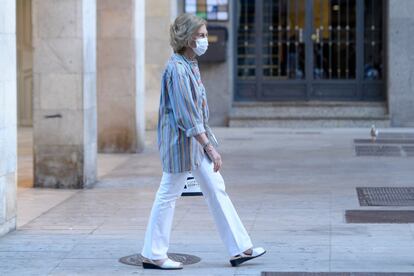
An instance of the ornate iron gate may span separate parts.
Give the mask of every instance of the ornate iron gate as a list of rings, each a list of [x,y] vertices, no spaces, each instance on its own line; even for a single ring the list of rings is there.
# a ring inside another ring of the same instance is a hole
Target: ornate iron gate
[[[235,9],[235,28],[237,32],[235,40],[237,50],[235,54],[236,66],[235,100],[344,100],[367,101],[384,100],[384,30],[383,26],[384,12],[384,0],[238,0]]]

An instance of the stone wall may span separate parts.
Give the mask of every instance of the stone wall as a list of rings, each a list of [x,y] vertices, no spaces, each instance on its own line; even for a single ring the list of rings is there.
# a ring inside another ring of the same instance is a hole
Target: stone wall
[[[233,57],[229,49],[231,48],[231,40],[228,41],[227,58],[226,62],[216,63],[200,63],[200,70],[202,77],[203,83],[205,86],[207,93],[207,98],[210,112],[209,125],[214,126],[228,126],[229,113],[231,108],[232,101],[233,79],[232,69],[231,65]],[[226,26],[228,24],[221,24]]]
[[[16,8],[14,0],[6,0],[1,2],[0,17],[0,114],[0,209],[0,236],[16,228],[16,187],[17,139],[17,112],[16,108],[17,104],[16,99],[17,90],[16,85],[16,25],[15,27],[16,18],[15,14]]]
[[[414,1],[410,0],[389,0],[388,17],[388,72],[388,100],[392,126],[405,126],[414,127],[414,50],[413,52],[414,38],[413,34],[414,26]]]
[[[34,112],[33,132],[34,136],[34,187],[81,188],[91,185],[96,179],[97,140],[96,119],[96,2],[92,0],[57,1],[51,0],[33,0],[32,5],[33,9],[34,83],[33,98]]]

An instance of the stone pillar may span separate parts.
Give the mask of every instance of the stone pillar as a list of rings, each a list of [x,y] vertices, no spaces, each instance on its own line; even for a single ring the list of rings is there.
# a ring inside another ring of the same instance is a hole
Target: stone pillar
[[[137,151],[140,152],[144,150],[145,142],[145,109],[146,104],[145,91],[145,86],[146,80],[145,75],[145,62],[146,58],[145,51],[146,47],[145,43],[146,39],[145,22],[145,3],[150,1],[135,0],[135,6],[134,10],[135,16],[134,25],[135,47],[135,60],[136,68],[135,72],[136,86],[135,90],[136,92],[136,106],[137,110],[136,114],[137,122],[136,121],[137,129],[138,140],[137,147]]]
[[[16,228],[16,190],[17,186],[16,181],[17,145],[17,101],[16,103],[17,92],[16,81],[17,83],[16,68],[16,33],[15,29],[16,15],[16,8],[14,0],[6,0],[1,2],[0,17],[0,236]]]
[[[145,0],[123,0],[119,1],[97,0],[98,21],[98,58],[97,62],[98,66],[98,143],[100,152],[127,152],[132,153],[142,151],[144,146],[144,122],[144,115],[143,80],[144,72],[142,63],[144,59],[144,19]]]
[[[169,42],[169,27],[170,25],[177,15],[177,1],[163,0],[149,0],[147,2],[145,18],[146,22],[145,33],[146,31],[146,51],[145,49],[146,61],[145,68],[147,73],[146,78],[145,96],[146,98],[145,110],[146,114],[146,125],[147,129],[154,129],[157,127],[160,90],[161,77],[166,63],[172,52]]]
[[[414,54],[413,50],[414,40],[414,16],[414,1],[410,0],[389,0],[388,15],[388,51],[387,55],[388,77],[388,96],[391,119],[392,126],[409,127],[414,127]]]
[[[34,187],[73,188],[83,188],[95,182],[96,178],[97,139],[96,120],[96,0],[33,0],[33,14],[34,74],[34,181]]]

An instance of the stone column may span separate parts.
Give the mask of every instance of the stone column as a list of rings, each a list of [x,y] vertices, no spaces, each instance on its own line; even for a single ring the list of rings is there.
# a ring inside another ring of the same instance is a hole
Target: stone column
[[[136,106],[137,110],[136,114],[137,136],[138,136],[137,143],[137,151],[140,152],[144,150],[145,144],[145,131],[146,127],[145,122],[146,117],[145,114],[145,108],[146,104],[145,91],[146,76],[145,71],[145,62],[146,58],[145,51],[146,47],[145,42],[146,38],[145,23],[145,3],[150,1],[135,0],[135,6],[134,11],[135,15],[134,22],[135,50],[135,58],[136,68],[135,73],[136,85],[135,89],[137,97],[136,100]]]
[[[392,126],[410,127],[414,127],[414,54],[413,50],[414,40],[414,16],[414,1],[410,0],[389,0],[388,15],[388,51],[387,55],[388,77],[388,96],[391,119]]]
[[[127,152],[132,153],[142,151],[144,146],[144,106],[143,89],[144,75],[143,64],[145,47],[144,46],[144,18],[145,0],[123,0],[119,1],[97,0],[98,20],[98,58],[97,62],[98,66],[98,137],[99,151],[117,153]]]
[[[68,188],[83,188],[95,182],[96,178],[97,139],[96,120],[96,0],[33,0],[34,88],[34,186],[39,187]]]
[[[17,186],[16,181],[17,145],[17,104],[16,99],[17,95],[16,80],[16,33],[15,28],[16,16],[16,8],[14,0],[6,0],[1,2],[0,15],[0,236],[16,228],[16,190]]]
[[[177,15],[177,1],[163,0],[151,0],[147,2],[145,19],[146,21],[146,48],[145,55],[147,56],[145,67],[147,73],[146,78],[146,85],[145,89],[146,103],[145,107],[146,115],[146,125],[148,129],[155,129],[157,125],[161,77],[166,63],[172,52],[169,42],[169,27]]]

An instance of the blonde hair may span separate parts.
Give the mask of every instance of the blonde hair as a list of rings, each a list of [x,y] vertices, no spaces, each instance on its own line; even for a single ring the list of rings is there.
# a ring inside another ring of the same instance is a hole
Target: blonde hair
[[[184,13],[176,18],[174,22],[170,27],[170,44],[174,52],[182,54],[187,46],[189,46],[189,42],[191,41],[191,37],[194,33],[196,31],[202,26],[207,24],[206,20],[189,13]]]

